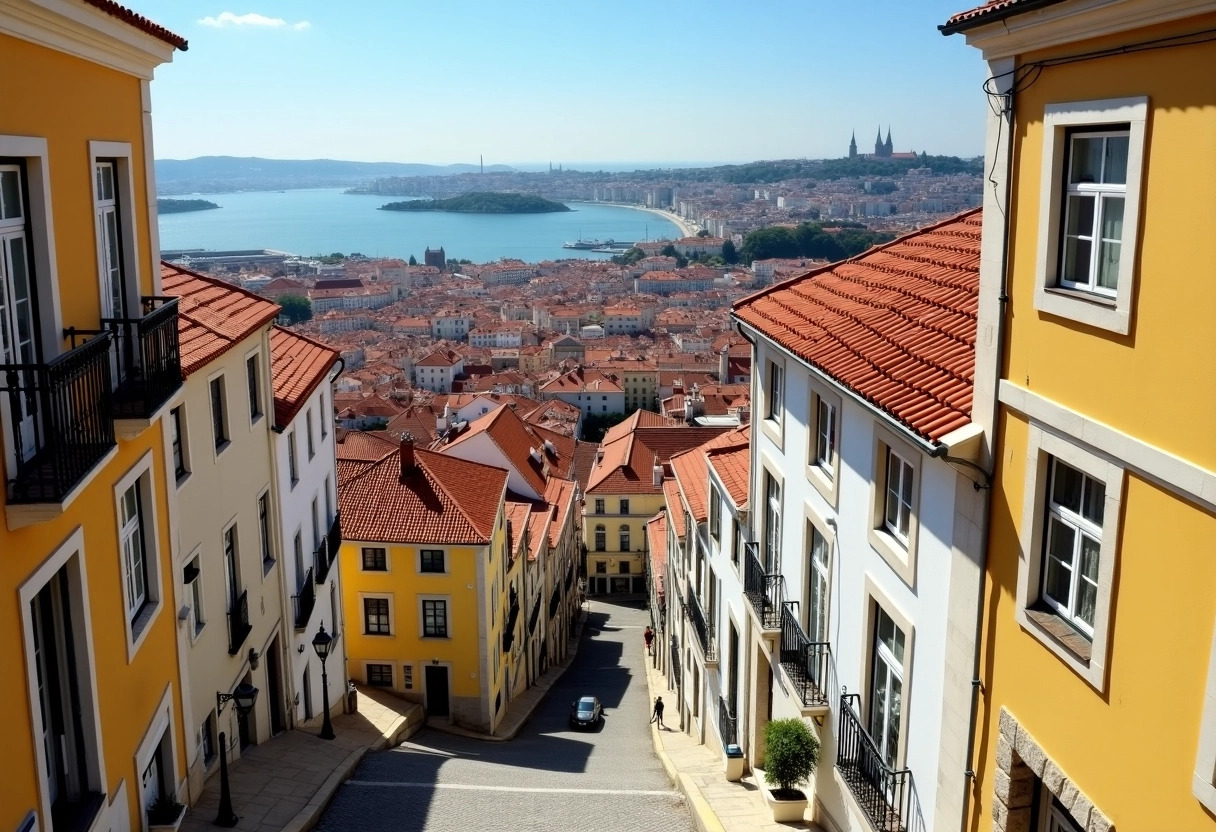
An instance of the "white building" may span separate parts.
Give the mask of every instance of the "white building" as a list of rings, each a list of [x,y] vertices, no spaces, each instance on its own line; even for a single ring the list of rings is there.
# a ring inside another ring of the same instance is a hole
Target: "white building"
[[[487,327],[474,329],[469,334],[470,345],[476,347],[509,349],[521,347],[523,343],[522,327],[492,324]]]
[[[418,361],[414,366],[414,382],[417,387],[437,393],[447,393],[451,391],[453,381],[457,375],[463,374],[464,362],[463,357],[450,350],[435,350]]]
[[[433,339],[465,340],[472,326],[473,321],[472,317],[462,313],[447,311],[430,315],[431,335]]]
[[[607,374],[591,369],[585,369],[580,367],[542,385],[539,389],[543,400],[559,399],[580,409],[586,415],[597,415],[625,413],[625,391],[615,375]]]

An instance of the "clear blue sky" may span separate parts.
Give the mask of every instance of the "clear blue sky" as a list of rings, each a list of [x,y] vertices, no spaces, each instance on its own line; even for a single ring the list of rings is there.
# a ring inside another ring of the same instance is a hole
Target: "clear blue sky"
[[[248,0],[253,5],[223,5],[229,0],[129,0],[133,8],[190,40],[190,48],[159,69],[152,89],[157,158],[226,155],[436,163],[475,162],[481,153],[489,163],[668,161],[731,161],[844,155],[854,127],[862,153],[872,149],[877,127],[891,125],[896,150],[970,156],[982,154],[985,64],[960,36],[942,37],[935,26],[970,4],[967,0],[615,0],[611,2],[515,0],[347,0]]]

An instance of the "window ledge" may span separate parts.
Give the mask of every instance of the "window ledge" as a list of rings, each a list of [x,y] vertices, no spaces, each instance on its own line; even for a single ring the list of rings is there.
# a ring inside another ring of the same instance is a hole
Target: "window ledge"
[[[819,463],[810,463],[805,466],[805,476],[807,480],[834,509],[836,506],[836,480],[834,474],[830,474]]]
[[[272,558],[263,560],[263,572],[264,578],[273,569],[276,563],[276,560]]]
[[[871,528],[868,535],[868,541],[873,549],[881,555],[884,560],[890,567],[910,588],[915,589],[915,560],[911,547],[911,540],[907,545],[899,540],[883,528]],[[912,534],[917,533],[914,528]]]
[[[1057,613],[1044,605],[1037,605],[1025,611],[1027,618],[1037,624],[1040,629],[1051,636],[1080,661],[1088,665],[1091,659],[1092,643]]]
[[[1058,286],[1040,285],[1035,290],[1034,307],[1038,311],[1116,333],[1127,335],[1130,329],[1130,313],[1126,308],[1122,308],[1117,299],[1090,292]]]
[[[770,417],[766,417],[761,422],[761,427],[763,432],[774,445],[783,450],[783,421]]]
[[[1089,303],[1112,310],[1116,308],[1116,298],[1094,292],[1057,285],[1043,287],[1045,293],[1062,297],[1081,302]]]
[[[1045,612],[1038,603],[1030,607],[1019,607],[1015,615],[1021,628],[1042,644],[1099,693],[1104,693],[1106,689],[1105,668],[1100,656],[1094,655],[1092,643],[1080,644],[1086,640],[1054,612]]]
[[[215,445],[215,452],[216,456],[218,456],[231,446],[232,443],[230,439],[226,439],[221,442]]]

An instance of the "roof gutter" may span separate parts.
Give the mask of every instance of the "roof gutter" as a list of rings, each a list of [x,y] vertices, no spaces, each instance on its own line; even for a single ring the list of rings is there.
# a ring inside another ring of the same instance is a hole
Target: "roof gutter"
[[[1065,0],[1010,0],[1009,5],[1002,9],[977,15],[973,17],[960,19],[953,23],[948,22],[938,26],[939,31],[946,36],[1004,20],[1017,15],[1059,4]]]

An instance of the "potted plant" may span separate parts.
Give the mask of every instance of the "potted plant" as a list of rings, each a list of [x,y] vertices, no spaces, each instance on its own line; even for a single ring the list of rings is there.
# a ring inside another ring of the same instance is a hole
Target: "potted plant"
[[[765,730],[766,747],[764,773],[765,782],[772,788],[765,791],[775,822],[802,822],[808,802],[807,795],[797,787],[809,781],[819,762],[820,743],[803,720],[798,717],[769,721]]]
[[[159,831],[164,832],[176,832],[184,817],[186,807],[170,795],[160,795],[147,809],[149,832]]]

